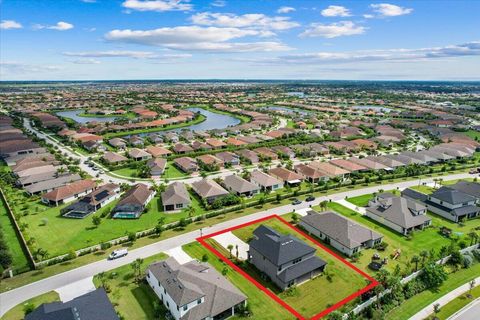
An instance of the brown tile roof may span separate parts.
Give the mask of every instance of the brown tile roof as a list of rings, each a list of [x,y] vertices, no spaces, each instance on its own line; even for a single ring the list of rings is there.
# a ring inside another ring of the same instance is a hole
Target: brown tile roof
[[[95,188],[96,184],[93,180],[80,180],[64,186],[58,188],[43,195],[42,198],[55,202],[68,198],[72,196]]]

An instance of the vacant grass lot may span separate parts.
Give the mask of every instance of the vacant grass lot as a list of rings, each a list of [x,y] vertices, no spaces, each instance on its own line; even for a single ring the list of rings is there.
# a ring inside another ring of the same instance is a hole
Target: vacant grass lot
[[[197,242],[195,242],[182,246],[183,250],[192,257],[201,261],[205,254],[208,258],[208,263],[214,267],[217,271],[221,272],[225,267],[227,271],[226,278],[248,297],[248,303],[253,314],[252,319],[277,320],[277,319],[288,320],[293,320],[294,316],[292,315],[276,302],[269,297],[263,292],[259,290],[256,286],[247,280],[240,274],[217,257],[212,253]],[[231,319],[239,319],[239,317],[235,317]]]
[[[154,292],[145,280],[139,283],[135,282],[133,270],[130,265],[125,265],[105,273],[106,283],[110,290],[108,293],[109,298],[115,308],[125,319],[152,320],[158,319],[154,311],[154,304],[160,305],[163,312],[167,311]],[[162,253],[144,259],[142,266],[142,274],[144,274],[148,266],[152,263],[166,259],[167,255]],[[94,278],[94,283],[97,288],[101,286],[101,282],[96,275]]]
[[[54,290],[44,294],[28,300],[23,303],[16,306],[7,312],[0,320],[23,320],[25,315],[24,309],[25,305],[32,304],[35,308],[39,306],[44,303],[48,303],[60,300],[58,295]]]
[[[439,227],[444,226],[452,229],[458,236],[461,240],[465,240],[468,246],[470,241],[465,235],[474,228],[480,226],[480,219],[467,220],[463,225],[456,224],[433,214],[428,214],[432,219],[432,227],[419,231],[414,232],[413,237],[409,239],[371,219],[332,201],[328,206],[332,210],[349,218],[385,236],[383,240],[388,246],[385,252],[378,252],[382,258],[386,256],[389,260],[385,268],[392,272],[398,264],[402,270],[410,270],[416,266],[410,262],[414,255],[418,256],[420,252],[434,250],[437,254],[442,246],[447,246],[451,243],[450,239],[443,236],[439,233]],[[362,250],[362,254],[356,264],[359,268],[373,274],[375,271],[369,270],[368,265],[371,261],[371,257],[378,250],[370,249]],[[395,260],[390,259],[396,249],[400,249],[401,253],[400,257]],[[320,208],[313,208],[318,210]]]
[[[261,224],[269,226],[283,234],[290,234],[304,241],[309,245],[317,249],[316,255],[323,260],[327,262],[326,271],[320,276],[312,280],[306,282],[298,286],[293,294],[282,293],[273,283],[262,280],[260,273],[253,266],[246,268],[247,272],[291,306],[306,317],[310,317],[322,311],[345,298],[364,287],[369,283],[366,279],[329,253],[312,242],[277,219],[272,219],[266,221],[251,225],[233,231],[231,232],[247,243],[251,238],[254,230]],[[331,277],[328,280],[327,274]]]
[[[0,196],[0,228],[3,235],[3,239],[6,241],[8,249],[12,257],[12,263],[11,267],[14,269],[25,269],[30,267],[27,257],[20,243],[20,240],[15,230],[15,227],[7,212],[7,208],[4,202],[3,197]]]

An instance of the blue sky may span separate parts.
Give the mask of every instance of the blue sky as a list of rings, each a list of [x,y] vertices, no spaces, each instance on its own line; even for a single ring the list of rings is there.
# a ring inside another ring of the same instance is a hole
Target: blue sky
[[[480,80],[480,1],[361,1],[347,1],[209,0],[58,0],[54,1],[0,0],[0,80],[78,80],[101,79],[299,79],[458,80]]]

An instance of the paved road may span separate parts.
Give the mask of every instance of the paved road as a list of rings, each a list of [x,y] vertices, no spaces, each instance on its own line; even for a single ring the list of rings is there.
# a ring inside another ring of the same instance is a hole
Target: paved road
[[[80,280],[90,277],[103,271],[107,271],[129,263],[138,258],[145,258],[174,248],[194,241],[200,234],[200,230],[194,231],[163,240],[141,248],[133,250],[126,257],[113,261],[102,260],[44,279],[4,293],[0,294],[0,316],[16,305],[28,299]],[[314,206],[325,200],[337,201],[346,197],[351,197],[358,196],[363,194],[376,192],[380,189],[389,190],[398,188],[401,189],[413,186],[419,184],[419,180],[415,180],[391,184],[364,188],[320,197],[309,203],[304,203],[295,206],[291,205],[286,205],[258,212],[247,216],[241,217],[220,223],[216,225],[203,229],[203,234],[219,231],[226,228],[274,214],[280,215],[304,208],[310,205]],[[472,175],[466,173],[443,176],[444,180],[462,179],[472,177]],[[433,181],[432,177],[431,179],[423,179],[420,181],[428,183]]]
[[[451,316],[448,320],[478,320],[480,317],[480,298],[468,305],[457,313]]]
[[[440,308],[456,298],[465,293],[471,288],[469,282],[456,288],[430,304],[409,319],[410,320],[422,320],[428,318],[433,312],[435,304],[440,304]],[[457,317],[452,319],[464,320],[465,319],[474,319],[476,320],[480,318],[479,315],[480,313],[474,313],[480,311],[480,304],[478,304],[471,310],[465,310],[465,317],[457,314]],[[480,284],[480,277],[476,277],[475,281],[477,285]],[[475,316],[470,318],[469,316]]]

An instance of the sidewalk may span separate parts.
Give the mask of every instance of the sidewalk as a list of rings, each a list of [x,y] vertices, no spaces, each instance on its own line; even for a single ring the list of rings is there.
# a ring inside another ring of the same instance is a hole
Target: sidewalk
[[[422,320],[426,318],[433,313],[434,307],[435,304],[439,304],[441,307],[468,291],[470,287],[468,282],[458,287],[452,291],[446,294],[429,305],[410,318],[409,320]],[[476,286],[480,285],[480,276],[475,279]]]

